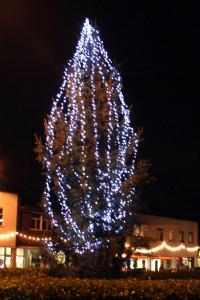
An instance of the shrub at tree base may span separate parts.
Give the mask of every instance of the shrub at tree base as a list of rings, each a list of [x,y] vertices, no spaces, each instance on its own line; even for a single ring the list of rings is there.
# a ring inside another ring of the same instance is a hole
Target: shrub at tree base
[[[173,279],[163,280],[147,280],[125,279],[106,280],[96,279],[77,279],[55,278],[44,276],[44,274],[35,272],[19,276],[6,276],[5,271],[3,276],[1,276],[0,285],[0,299],[79,299],[86,299],[90,300],[103,299],[151,299],[158,300],[165,299],[170,300],[174,299],[193,300],[200,299],[200,280],[192,279],[194,280],[177,280]]]

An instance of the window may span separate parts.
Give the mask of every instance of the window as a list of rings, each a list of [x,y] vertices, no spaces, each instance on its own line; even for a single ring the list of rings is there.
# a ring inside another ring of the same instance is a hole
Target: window
[[[34,230],[42,230],[46,231],[51,229],[51,221],[49,219],[42,215],[38,214],[32,214],[31,221],[31,229]]]
[[[174,231],[173,230],[169,230],[169,241],[173,241],[174,239]]]
[[[141,236],[141,226],[139,225],[134,225],[134,235],[138,237]]]
[[[179,240],[180,242],[184,242],[184,232],[183,231],[179,231]]]
[[[23,268],[24,266],[24,249],[20,248],[17,248],[16,253],[16,267],[19,268]]]
[[[188,237],[188,241],[189,243],[193,243],[194,241],[194,239],[193,232],[189,232]]]
[[[162,241],[163,241],[163,229],[159,228],[157,228],[157,240]]]
[[[40,230],[40,217],[42,217],[38,214],[33,214],[31,220],[31,229],[36,230]]]
[[[42,223],[42,229],[45,230],[51,230],[52,226],[51,225],[51,221],[48,219],[44,217],[43,216]]]
[[[148,230],[148,225],[144,224],[142,225],[141,226],[141,234],[144,238],[147,234]]]
[[[134,236],[139,237],[144,237],[146,235],[147,229],[147,225],[143,224],[141,225],[134,225]]]
[[[0,208],[0,226],[4,224],[3,215],[3,208]]]
[[[8,248],[0,247],[0,268],[7,268],[11,267],[11,248]]]
[[[144,258],[142,261],[142,268],[145,269],[146,267],[146,260]]]
[[[172,260],[168,259],[166,261],[166,268],[169,269],[171,268],[171,261]]]

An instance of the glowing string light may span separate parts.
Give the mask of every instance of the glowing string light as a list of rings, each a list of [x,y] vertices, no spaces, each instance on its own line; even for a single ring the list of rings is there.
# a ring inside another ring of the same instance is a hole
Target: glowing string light
[[[51,240],[51,237],[44,237],[34,236],[27,234],[17,231],[18,232],[11,232],[3,234],[0,234],[0,240],[4,240],[13,238],[17,236],[19,236],[19,237],[33,241],[47,241]]]
[[[133,187],[125,193],[122,188],[123,182],[133,176],[135,171],[134,166],[138,143],[137,136],[130,124],[128,107],[125,103],[121,89],[121,79],[119,74],[113,66],[104,47],[97,30],[91,26],[88,19],[86,19],[73,57],[68,63],[64,72],[63,81],[56,98],[53,103],[48,122],[45,148],[46,152],[45,158],[46,182],[44,196],[46,212],[51,219],[53,224],[59,231],[65,240],[70,240],[76,252],[82,253],[86,251],[93,251],[101,245],[102,239],[96,237],[95,231],[101,231],[106,235],[114,231],[118,234],[123,228],[134,198],[134,191]],[[57,144],[57,135],[60,131],[59,124],[60,120],[64,120],[65,125],[61,134],[66,136],[62,145]],[[60,215],[55,213],[53,199],[57,198]],[[131,162],[127,165],[127,156],[130,148],[134,154]],[[94,166],[92,175],[90,169],[91,161]],[[53,250],[53,243],[49,241],[49,247]],[[56,181],[56,194],[53,190],[53,186]],[[81,217],[85,218],[85,222],[81,222]],[[77,185],[80,192],[76,194]],[[101,109],[104,113],[104,117],[102,117]],[[90,137],[87,135],[90,129]],[[89,153],[89,142],[91,149]],[[65,160],[65,167],[62,166]],[[82,216],[77,219],[77,215]]]
[[[135,252],[139,252],[145,254],[151,254],[154,252],[158,252],[164,249],[166,249],[172,252],[175,252],[183,250],[190,252],[197,252],[200,248],[199,246],[197,246],[189,247],[182,244],[179,245],[174,247],[170,246],[164,241],[161,244],[155,247],[149,249],[141,248],[137,248],[133,251]],[[46,236],[41,237],[37,236],[34,236],[17,231],[18,232],[9,232],[4,234],[0,234],[0,240],[5,240],[13,238],[17,236],[18,236],[21,238],[22,238],[33,241],[47,242],[52,241],[52,237]],[[57,237],[65,243],[66,243],[69,241],[61,236],[59,236]],[[129,248],[131,246],[127,243],[125,243],[125,248]]]
[[[149,249],[141,248],[137,248],[133,251],[138,252],[149,254],[156,252],[158,252],[164,249],[166,249],[172,252],[176,252],[178,251],[185,250],[189,252],[196,252],[200,248],[199,246],[189,247],[186,246],[182,244],[173,247],[167,244],[166,241],[163,241],[161,244],[155,247]]]

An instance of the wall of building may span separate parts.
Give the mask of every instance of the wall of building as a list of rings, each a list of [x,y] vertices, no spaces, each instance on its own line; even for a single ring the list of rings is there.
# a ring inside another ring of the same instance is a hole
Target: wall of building
[[[145,235],[151,237],[150,247],[155,247],[159,245],[164,241],[171,247],[176,247],[182,244],[186,247],[190,248],[194,247],[198,245],[198,223],[193,221],[183,220],[172,218],[168,218],[164,217],[145,214],[139,214],[138,217],[139,222],[146,225],[146,230]],[[197,253],[190,251],[186,251],[184,248],[179,251],[175,251],[174,253],[176,256],[191,257],[196,257]],[[171,255],[173,251],[168,249],[164,248],[165,249],[159,250],[159,254],[164,256]],[[163,240],[159,240],[157,235],[159,229],[163,230]],[[193,237],[193,241],[189,243],[189,234],[192,233]],[[183,242],[180,237],[180,232],[183,232],[184,236]],[[170,239],[170,234],[174,235],[172,239]]]
[[[132,250],[130,236],[129,241],[128,252],[133,251],[131,257],[130,264],[131,268],[143,268],[153,270],[159,270],[162,266],[166,269],[178,269],[180,266],[191,267],[200,265],[200,260],[198,260],[198,253],[197,249],[198,243],[198,226],[197,222],[144,214],[138,214],[138,225],[143,229],[136,232],[139,234],[142,232],[144,237],[149,241],[147,245],[143,246],[144,253],[139,249]],[[27,267],[39,265],[40,260],[40,254],[39,250],[43,244],[44,238],[50,237],[51,233],[51,227],[48,220],[40,207],[19,207],[18,195],[4,192],[0,192],[0,208],[3,213],[0,217],[0,268],[7,267]],[[162,240],[158,240],[158,229],[162,231]],[[180,242],[180,232],[184,233],[184,240]],[[193,239],[189,241],[189,236],[192,232]],[[18,230],[19,234],[15,237]]]
[[[173,269],[190,268],[198,266],[198,223],[196,222],[190,221],[145,214],[138,214],[138,220],[141,234],[145,238],[149,239],[148,246],[146,249],[136,249],[132,255],[131,266],[142,267],[153,270],[159,270],[160,268],[169,269]],[[128,244],[131,244],[129,238]],[[159,232],[163,233],[160,236]]]
[[[16,247],[16,235],[14,234],[17,230],[17,222],[18,208],[19,202],[17,194],[13,194],[5,192],[0,192],[0,206],[3,210],[3,223],[0,227],[0,247]],[[13,235],[9,234],[13,233]]]

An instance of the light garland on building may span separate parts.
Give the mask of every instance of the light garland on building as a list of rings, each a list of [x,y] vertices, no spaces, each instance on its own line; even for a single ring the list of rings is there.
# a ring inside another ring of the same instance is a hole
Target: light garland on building
[[[43,242],[50,241],[51,239],[51,237],[42,237],[34,236],[27,234],[19,232],[8,232],[10,233],[0,234],[0,240],[5,240],[13,238],[17,236],[18,236],[25,239],[33,241]]]
[[[137,248],[133,251],[135,252],[139,252],[145,254],[151,254],[155,252],[162,251],[160,250],[166,249],[172,252],[175,252],[183,250],[190,252],[197,252],[200,247],[198,246],[190,247],[184,246],[186,245],[181,244],[177,246],[173,247],[167,244],[166,241],[163,241],[161,244],[155,247],[149,249],[143,248]]]
[[[12,238],[16,236],[16,232],[8,232],[10,233],[0,234],[0,240],[6,240]]]
[[[51,237],[39,237],[33,236],[26,234],[24,234],[20,232],[16,232],[16,236],[17,236],[33,241],[38,241],[43,242],[50,241],[51,239]]]
[[[167,241],[163,241],[161,244],[155,247],[149,249],[143,248],[138,248],[134,249],[134,252],[139,252],[143,254],[152,254],[153,252],[157,252],[161,250],[166,249],[172,252],[176,252],[178,251],[185,250],[189,252],[195,252],[199,250],[200,248],[200,246],[188,247],[182,244],[179,245],[174,247],[170,246],[165,242]],[[49,237],[42,237],[34,236],[17,231],[18,232],[11,232],[3,234],[0,234],[0,240],[6,240],[18,236],[25,239],[33,241],[48,242],[50,241],[52,244],[52,238],[48,236]],[[65,243],[66,243],[69,241],[61,236],[60,235],[59,239]],[[126,242],[124,247],[128,249],[130,246],[130,244]]]
[[[82,253],[88,250],[92,251],[100,246],[102,239],[96,237],[96,231],[102,231],[107,235],[113,232],[119,233],[123,229],[127,216],[131,214],[130,210],[134,197],[134,188],[127,189],[125,194],[122,188],[123,183],[134,175],[134,166],[138,143],[137,136],[130,125],[129,110],[125,103],[121,89],[121,79],[119,74],[113,66],[99,36],[99,32],[91,26],[86,18],[74,56],[69,62],[65,70],[62,84],[52,107],[48,122],[45,148],[46,154],[45,158],[46,184],[44,195],[46,212],[52,220],[53,224],[60,232],[64,240],[70,240],[76,252]],[[62,117],[66,126],[65,142],[55,150],[57,132],[56,127]],[[60,210],[59,219],[53,208],[53,197],[57,199]],[[79,136],[79,157],[75,157],[74,149],[77,145],[75,139]],[[92,174],[88,173],[91,157],[96,168]],[[81,195],[76,196],[73,191],[78,184],[83,191]],[[88,153],[88,129],[91,137],[91,149]],[[100,114],[101,105],[106,113],[103,120]],[[56,195],[53,189],[55,177],[56,185]],[[66,161],[66,167],[62,165],[62,160]],[[101,129],[103,121],[106,130]],[[131,151],[132,156],[129,156],[129,164],[127,158]],[[77,211],[81,217],[77,219]],[[78,160],[78,166],[73,162]],[[85,221],[81,223],[82,216]]]

